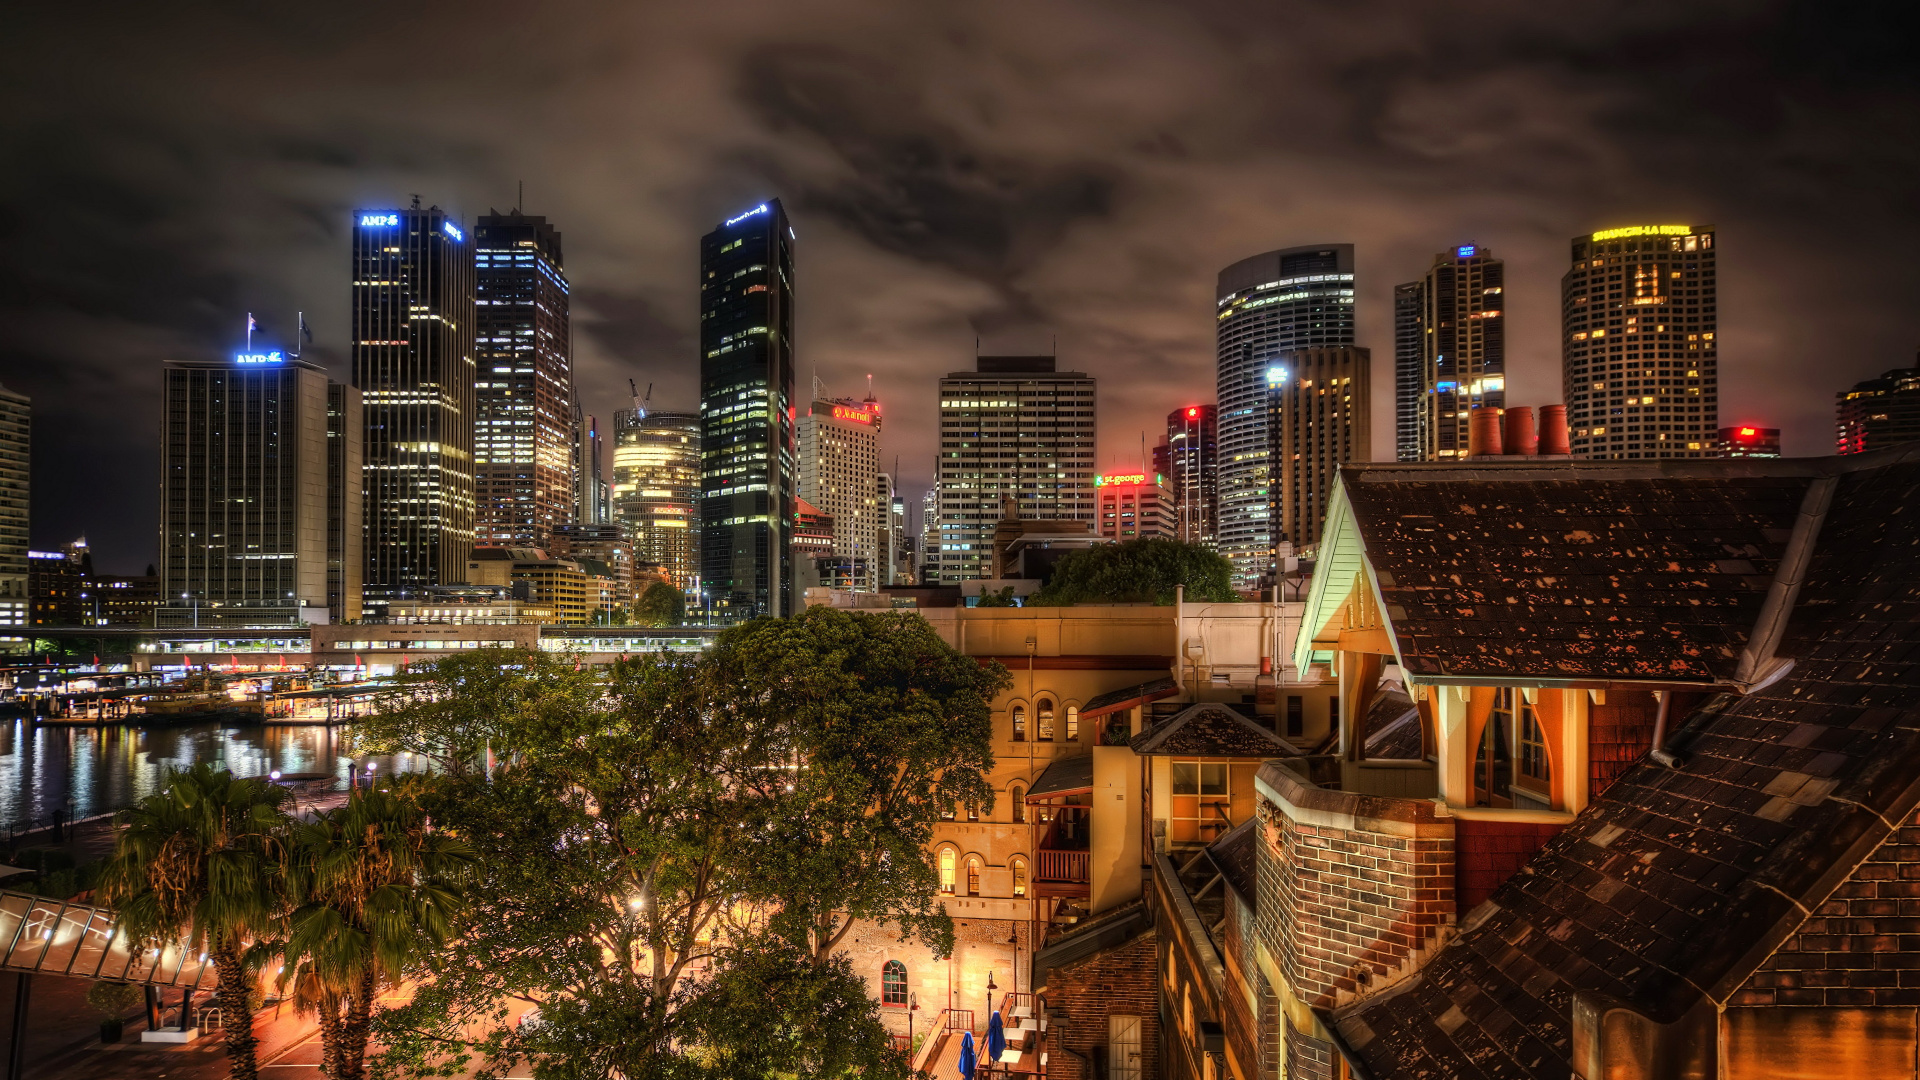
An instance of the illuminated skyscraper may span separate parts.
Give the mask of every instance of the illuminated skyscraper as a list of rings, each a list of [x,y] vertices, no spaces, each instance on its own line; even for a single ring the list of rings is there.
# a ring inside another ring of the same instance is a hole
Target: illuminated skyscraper
[[[1901,443],[1920,441],[1920,366],[1887,371],[1880,378],[1861,382],[1838,395],[1836,452],[1840,454],[1859,453]]]
[[[363,453],[365,550],[364,594],[372,602],[415,595],[426,587],[463,583],[474,534],[474,259],[466,231],[439,207],[419,208],[357,211],[352,238],[352,383],[362,392],[365,426]]]
[[[1470,409],[1505,407],[1504,264],[1483,246],[1463,245],[1436,255],[1424,279],[1395,288],[1396,457],[1412,461],[1444,461],[1466,456]],[[1365,460],[1369,451],[1362,446],[1359,460]]]
[[[30,646],[17,628],[29,625],[29,565],[31,405],[28,396],[0,387],[0,651],[12,651]]]
[[[635,563],[656,565],[676,587],[691,596],[699,587],[699,494],[701,474],[701,419],[695,414],[646,411],[638,408],[615,413],[612,501],[614,521],[625,529],[633,542]]]
[[[1272,250],[1233,264],[1219,274],[1217,293],[1217,389],[1220,466],[1218,550],[1234,564],[1236,589],[1256,589],[1273,551],[1267,411],[1267,371],[1281,354],[1312,347],[1354,344],[1354,248],[1346,243]]]
[[[347,447],[333,448],[330,399],[351,401],[352,394],[333,393],[324,369],[276,351],[260,350],[224,360],[171,362],[163,372],[161,437],[160,594],[159,625],[252,626],[328,622],[330,547],[337,534],[343,558],[360,558],[360,538],[332,519],[330,464],[352,462]]]
[[[1329,497],[1340,464],[1370,459],[1370,350],[1347,346],[1298,350],[1278,359],[1269,372],[1269,428],[1275,472],[1271,513],[1276,526],[1275,542],[1290,544],[1296,554],[1319,543]]]
[[[1711,226],[1653,225],[1606,229],[1571,240],[1572,266],[1563,279],[1563,376],[1573,454],[1590,458],[1693,458],[1718,456],[1715,235]]]
[[[561,235],[544,218],[515,212],[483,216],[473,228],[476,290],[476,416],[475,444],[477,543],[494,546],[542,547],[553,529],[575,518],[571,417],[574,385],[570,346],[569,291],[562,260]]]
[[[1156,470],[1162,472],[1173,495],[1177,539],[1211,547],[1217,544],[1219,521],[1219,468],[1218,407],[1210,404],[1184,406],[1168,414],[1164,461],[1156,462]]]
[[[702,581],[717,615],[728,620],[791,614],[795,610],[792,541],[796,509],[792,230],[777,199],[732,216],[703,238],[701,252]]]
[[[1094,482],[1096,379],[1082,372],[1057,372],[1053,356],[980,356],[973,372],[952,372],[940,380],[940,434],[938,532],[928,530],[929,562],[937,544],[940,583],[991,577],[993,573],[992,539],[1006,499],[1013,499],[1020,518],[1095,523],[1097,511]]]
[[[814,401],[797,427],[799,497],[834,519],[832,555],[848,569],[854,591],[872,591],[885,583],[890,554],[881,545],[888,508],[878,492],[878,442],[883,419],[878,401],[844,398]]]

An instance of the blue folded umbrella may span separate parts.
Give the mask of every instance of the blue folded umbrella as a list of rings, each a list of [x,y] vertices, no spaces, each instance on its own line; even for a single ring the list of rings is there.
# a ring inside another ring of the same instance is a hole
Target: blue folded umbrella
[[[964,1080],[972,1080],[976,1065],[975,1043],[971,1031],[963,1034],[959,1058],[959,1070]]]
[[[1001,1013],[996,1009],[990,1015],[986,1036],[986,1048],[989,1062],[998,1062],[1007,1045]]]

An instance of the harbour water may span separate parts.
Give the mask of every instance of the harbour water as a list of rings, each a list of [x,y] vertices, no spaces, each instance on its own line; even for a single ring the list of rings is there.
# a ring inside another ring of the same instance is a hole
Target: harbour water
[[[78,819],[123,808],[160,789],[167,770],[205,761],[224,766],[239,776],[257,776],[276,770],[286,773],[329,773],[344,782],[351,772],[372,763],[378,776],[422,767],[418,759],[408,762],[377,756],[346,757],[343,729],[314,726],[267,726],[212,723],[159,727],[120,725],[99,727],[37,726],[17,716],[0,721],[0,827],[23,828],[28,821],[49,822],[56,810]]]

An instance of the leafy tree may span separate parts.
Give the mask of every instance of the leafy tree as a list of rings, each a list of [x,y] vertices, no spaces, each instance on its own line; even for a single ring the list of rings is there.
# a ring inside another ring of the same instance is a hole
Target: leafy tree
[[[990,591],[982,590],[975,606],[983,608],[1009,608],[1017,606],[1014,596],[1014,586],[1008,585],[998,590]]]
[[[654,581],[643,590],[634,606],[633,621],[640,626],[664,627],[682,625],[685,615],[685,596],[676,588],[665,581]]]
[[[451,654],[412,666],[376,701],[375,710],[352,729],[352,750],[363,754],[392,754],[403,750],[427,758],[436,772],[456,777],[484,771],[487,752],[502,753],[514,718],[535,705],[545,690],[574,673],[569,659],[541,650],[490,648]]]
[[[621,661],[591,685],[561,681],[503,725],[509,760],[490,783],[474,776],[438,779],[428,809],[472,844],[477,858],[469,908],[407,1004],[378,1018],[385,1068],[401,1074],[502,1076],[510,1064],[544,1080],[761,1076],[905,1076],[906,1062],[890,1045],[864,981],[830,951],[850,917],[891,917],[938,948],[951,947],[951,927],[929,904],[938,884],[925,844],[942,807],[967,798],[984,799],[989,698],[1006,677],[948,649],[919,617],[819,610],[792,619],[760,621],[728,632],[704,658],[662,654]],[[509,1022],[514,1002],[538,1006],[535,1017]]]
[[[184,939],[190,949],[205,951],[215,966],[231,1075],[239,1080],[253,1080],[257,1075],[250,992],[268,949],[253,943],[273,930],[277,908],[277,871],[289,822],[285,807],[291,792],[257,779],[236,779],[230,772],[202,763],[169,774],[165,790],[120,813],[115,851],[102,873],[102,898],[116,910],[117,929],[136,952]]]
[[[362,1080],[374,998],[381,988],[396,984],[446,943],[462,898],[457,882],[473,858],[467,844],[443,830],[434,832],[419,805],[396,791],[359,789],[341,806],[293,829],[285,869],[287,891],[294,907],[288,918],[283,980],[296,986],[295,1004],[319,1015],[325,1073],[334,1080]]]
[[[997,664],[989,668],[947,646],[927,621],[913,612],[857,612],[820,606],[788,619],[755,621],[723,631],[711,655],[715,676],[723,686],[743,688],[725,703],[734,726],[774,734],[777,753],[791,767],[757,775],[754,895],[774,906],[774,929],[821,964],[859,919],[885,920],[944,956],[952,948],[952,922],[935,904],[939,880],[926,852],[936,823],[959,803],[991,804],[991,701],[1011,680]]]
[[[1239,600],[1231,585],[1232,566],[1225,558],[1204,546],[1154,537],[1098,546],[1068,553],[1059,560],[1048,583],[1027,601],[1030,606],[1069,606],[1082,603],[1150,603],[1164,606],[1174,604],[1176,587],[1184,585],[1187,601],[1228,602]]]

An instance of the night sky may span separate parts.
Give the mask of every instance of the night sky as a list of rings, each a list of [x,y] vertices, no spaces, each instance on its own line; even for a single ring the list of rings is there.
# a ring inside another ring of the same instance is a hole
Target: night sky
[[[800,400],[816,370],[828,394],[863,394],[869,372],[888,415],[883,452],[914,499],[931,479],[937,375],[971,367],[973,351],[1043,351],[1100,378],[1101,467],[1135,464],[1172,406],[1213,399],[1213,281],[1223,265],[1273,247],[1344,241],[1358,245],[1360,343],[1374,349],[1375,457],[1391,453],[1391,291],[1447,246],[1475,241],[1506,260],[1512,403],[1559,402],[1558,284],[1574,234],[1632,222],[1718,226],[1721,421],[1783,426],[1789,454],[1830,453],[1835,391],[1911,360],[1920,337],[1920,204],[1914,199],[1920,105],[1909,27],[1865,4],[1645,3],[1026,3],[38,4],[9,9],[0,122],[0,381],[35,398],[34,544],[90,537],[102,569],[135,573],[154,558],[159,365],[235,349],[250,310],[274,343],[290,342],[295,312],[304,308],[319,340],[308,354],[346,376],[349,210],[421,197],[467,219],[516,202],[563,230],[582,400],[605,423],[635,378],[661,409],[697,406],[697,238],[726,216],[778,195],[795,221]]]

